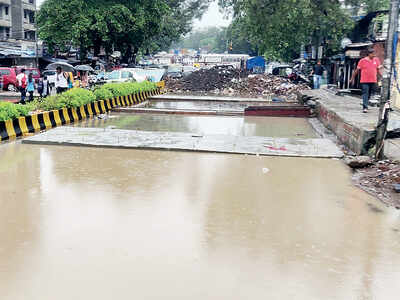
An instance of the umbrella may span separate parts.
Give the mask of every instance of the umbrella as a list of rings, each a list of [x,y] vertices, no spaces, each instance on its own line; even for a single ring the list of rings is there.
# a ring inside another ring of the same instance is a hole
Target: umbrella
[[[75,67],[75,70],[79,71],[83,71],[94,72],[94,70],[91,66],[87,65],[79,65]]]
[[[48,65],[46,69],[49,70],[56,70],[57,67],[61,67],[63,71],[68,72],[74,72],[75,70],[75,68],[71,65],[67,63],[61,62],[56,62]]]

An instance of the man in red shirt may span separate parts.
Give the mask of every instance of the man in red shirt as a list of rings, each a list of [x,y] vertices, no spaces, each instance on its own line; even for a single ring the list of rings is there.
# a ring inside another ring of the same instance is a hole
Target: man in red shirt
[[[361,72],[361,77],[360,81],[362,89],[363,105],[363,112],[367,113],[369,101],[370,96],[377,82],[377,76],[378,72],[382,67],[380,60],[376,57],[374,49],[368,49],[368,56],[360,60],[356,70],[353,74],[351,78],[351,84],[354,84],[355,77]]]

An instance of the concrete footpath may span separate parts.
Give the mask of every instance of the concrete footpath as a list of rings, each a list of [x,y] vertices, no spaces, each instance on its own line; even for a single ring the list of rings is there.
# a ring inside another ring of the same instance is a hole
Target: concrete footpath
[[[21,94],[19,92],[1,91],[0,94],[0,101],[15,103],[17,103],[19,102],[21,98]],[[34,97],[39,97],[39,95],[35,90]]]
[[[141,131],[110,129],[92,128],[64,127],[59,127],[55,129],[21,140],[25,144],[68,145],[75,146],[98,147],[134,149],[149,149],[205,152],[275,156],[311,157],[326,158],[339,158],[344,155],[339,148],[331,141],[327,139],[301,139],[260,137],[256,136],[251,137],[228,135],[197,135],[186,133]]]
[[[351,150],[357,154],[362,155],[367,154],[368,150],[375,144],[375,129],[378,118],[379,108],[371,106],[368,113],[362,113],[361,99],[356,97],[348,96],[339,96],[325,90],[321,89],[319,90],[312,90],[302,91],[299,95],[299,100],[304,103],[308,100],[312,100],[316,102],[316,111],[317,117],[326,127],[334,132],[342,143],[343,143]],[[400,130],[400,112],[394,112],[390,114],[390,122],[387,130],[391,131]]]
[[[385,140],[385,146],[384,151],[385,149],[385,155],[389,158],[395,160],[400,161],[400,138],[396,139],[391,139]]]

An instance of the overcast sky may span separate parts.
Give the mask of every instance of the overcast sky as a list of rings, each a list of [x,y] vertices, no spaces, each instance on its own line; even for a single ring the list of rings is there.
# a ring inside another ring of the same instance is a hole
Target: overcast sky
[[[194,24],[195,28],[199,28],[211,26],[225,26],[229,25],[229,20],[224,20],[223,15],[219,12],[217,3],[215,2],[210,5],[210,6],[208,10],[200,21],[196,20]],[[44,3],[44,0],[37,0],[38,5],[39,7],[43,1]]]

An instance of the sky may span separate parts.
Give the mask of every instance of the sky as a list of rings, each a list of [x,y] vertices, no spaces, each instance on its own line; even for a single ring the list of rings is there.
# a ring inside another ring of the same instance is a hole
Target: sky
[[[212,26],[228,26],[230,22],[230,20],[228,20],[224,19],[223,14],[220,13],[219,10],[217,2],[213,2],[210,6],[208,10],[203,16],[203,17],[200,21],[196,20],[194,23],[194,27],[197,28],[202,28]]]
[[[210,26],[228,26],[230,22],[231,21],[223,19],[223,14],[220,13],[218,7],[217,2],[213,2],[210,6],[208,10],[203,16],[203,17],[200,21],[198,20],[197,19],[194,23],[194,28],[199,29],[197,28],[202,28]],[[44,0],[37,0],[38,7],[39,6],[40,6]]]

